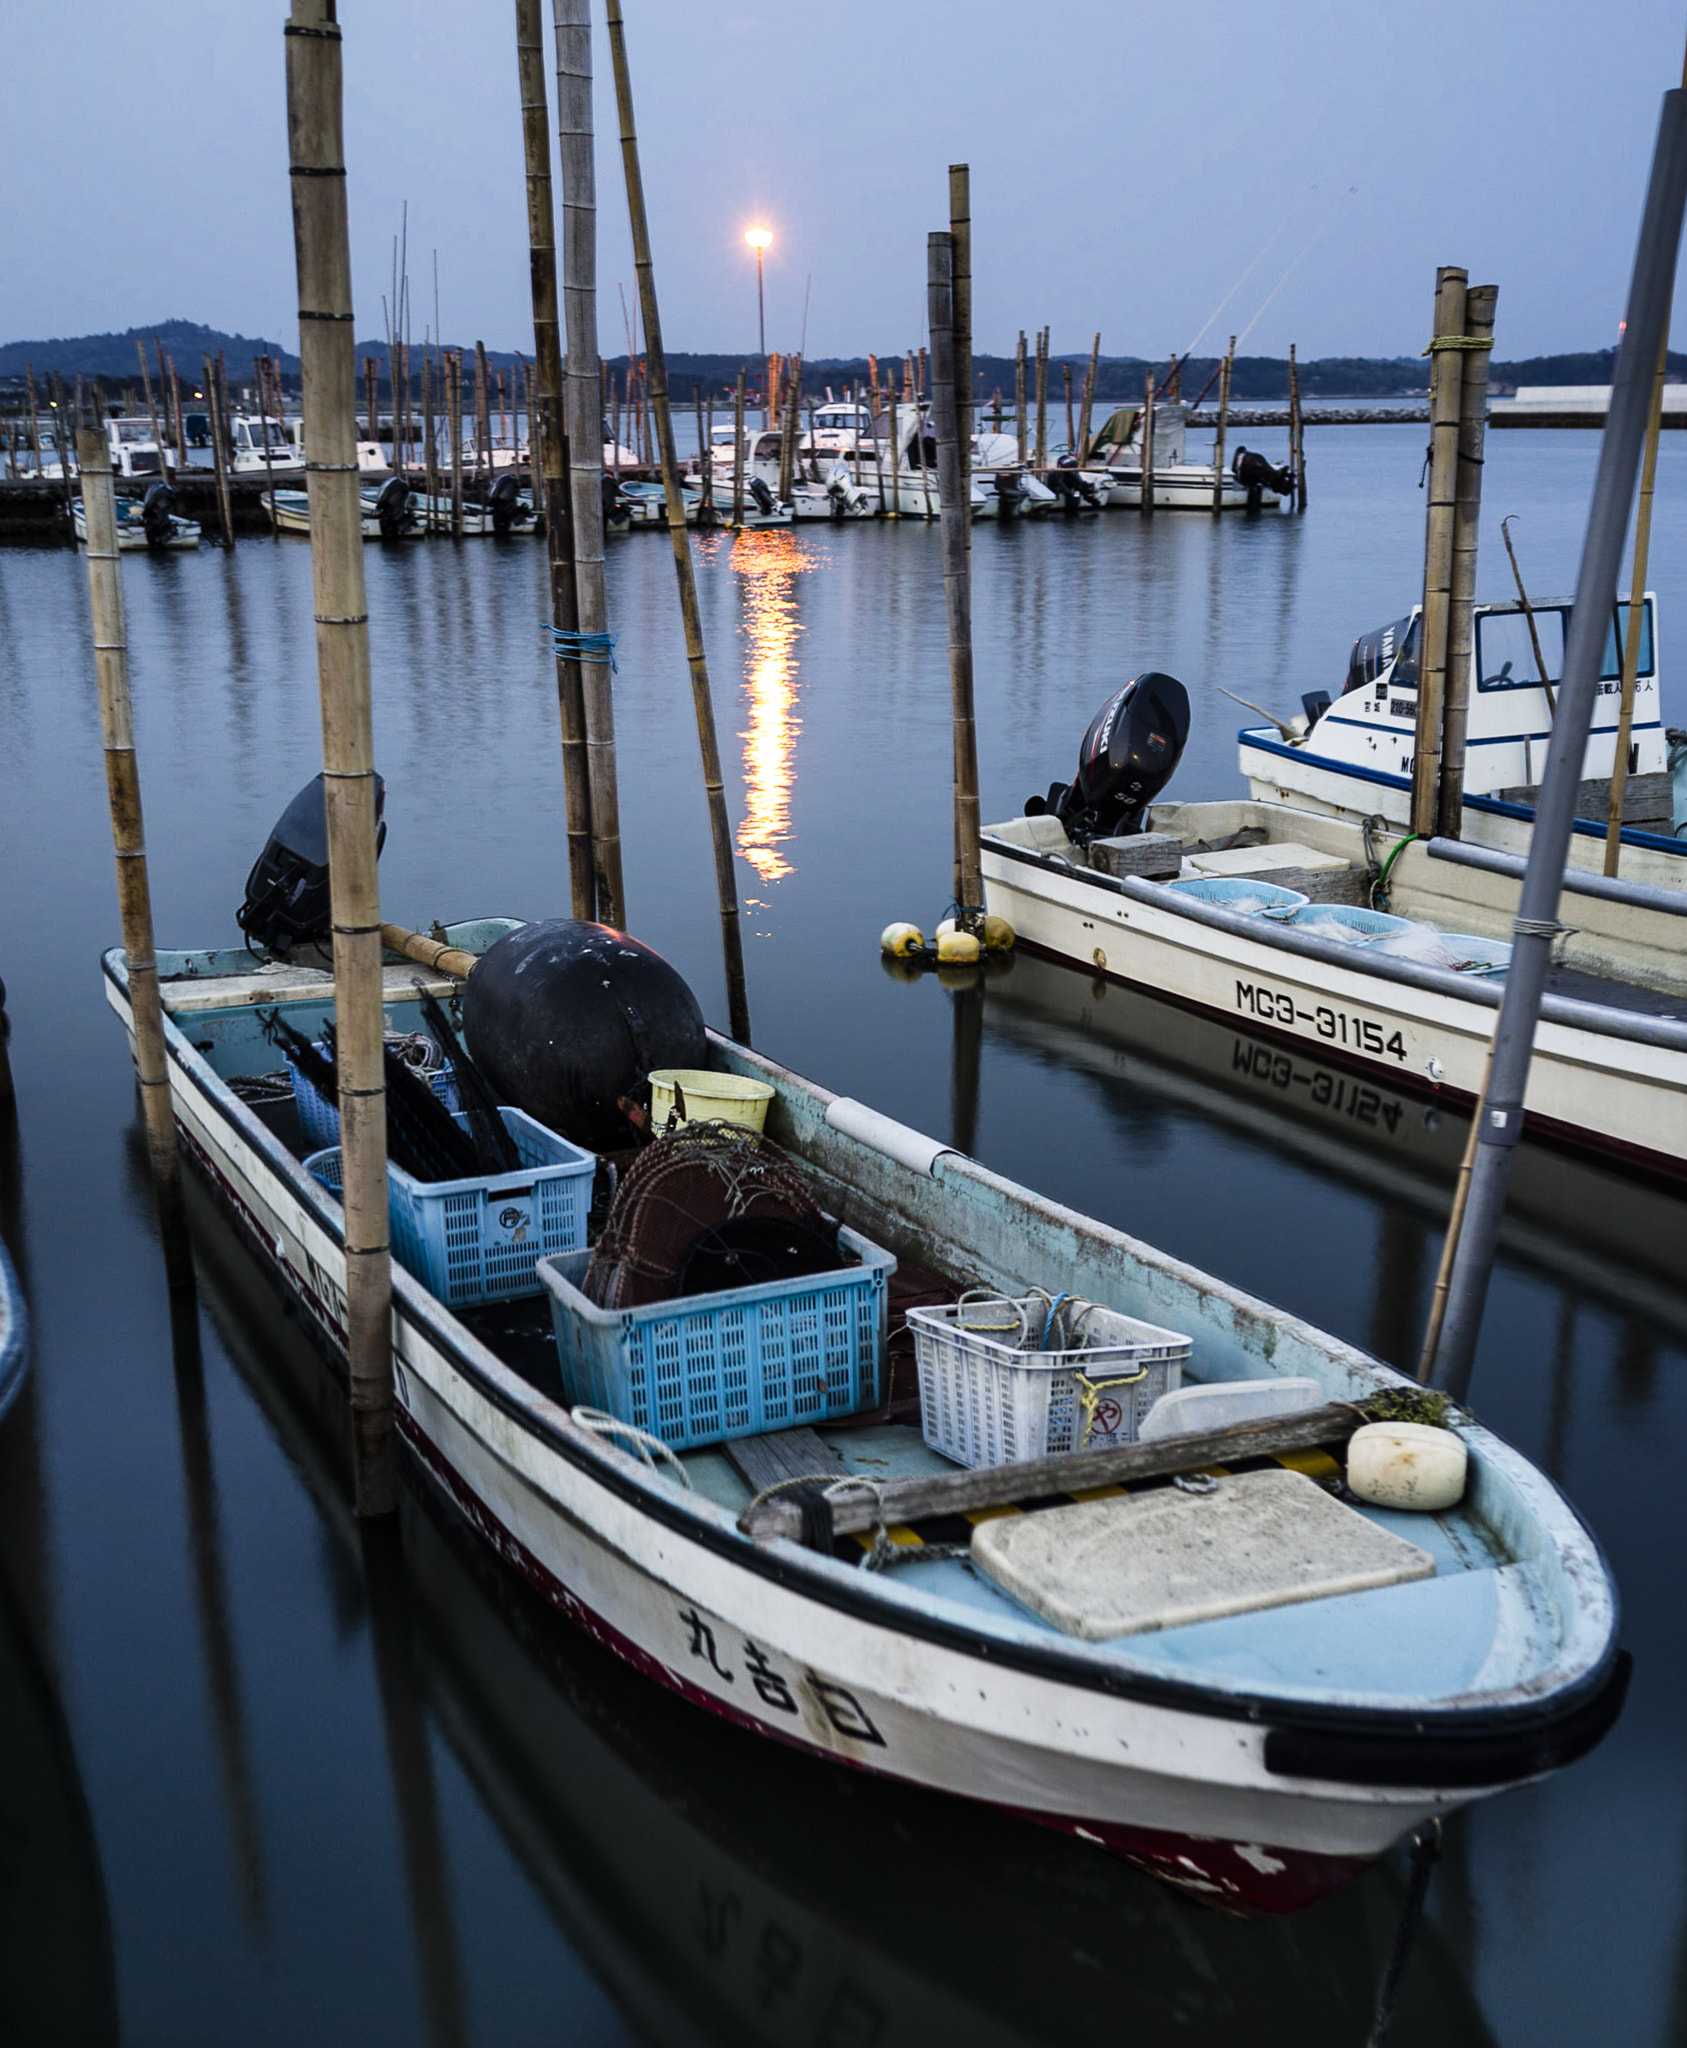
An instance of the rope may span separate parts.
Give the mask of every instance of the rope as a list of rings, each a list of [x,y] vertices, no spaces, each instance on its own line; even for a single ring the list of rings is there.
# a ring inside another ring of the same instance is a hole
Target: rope
[[[608,665],[613,673],[619,673],[614,651],[620,636],[606,632],[596,633],[572,632],[542,621],[543,628],[550,636],[556,658],[598,665]]]
[[[1538,919],[1519,917],[1514,919],[1513,928],[1514,935],[1519,938],[1532,937],[1553,940],[1561,933],[1570,929],[1562,925],[1555,919]]]
[[[636,1454],[654,1472],[660,1462],[669,1466],[686,1489],[694,1490],[690,1474],[671,1447],[652,1433],[600,1410],[586,1406],[577,1406],[570,1411],[571,1419],[589,1434],[612,1440],[625,1438],[632,1454]]]
[[[1495,338],[1491,336],[1483,337],[1462,335],[1434,337],[1421,353],[1426,356],[1445,351],[1491,351],[1495,345]]]
[[[1403,1975],[1411,1955],[1423,1914],[1433,1870],[1442,1850],[1442,1825],[1439,1818],[1433,1818],[1412,1837],[1412,1856],[1406,1891],[1394,1939],[1379,1985],[1372,2024],[1365,2048],[1381,2048],[1395,2015]]]
[[[970,1544],[941,1544],[897,1545],[889,1539],[881,1483],[864,1475],[848,1474],[838,1478],[831,1475],[800,1475],[772,1483],[758,1492],[739,1517],[739,1528],[746,1531],[756,1510],[765,1502],[784,1493],[795,1494],[802,1517],[802,1546],[829,1554],[836,1536],[831,1505],[845,1492],[859,1487],[872,1495],[875,1515],[872,1546],[862,1555],[859,1568],[872,1572],[902,1563],[970,1557]]]

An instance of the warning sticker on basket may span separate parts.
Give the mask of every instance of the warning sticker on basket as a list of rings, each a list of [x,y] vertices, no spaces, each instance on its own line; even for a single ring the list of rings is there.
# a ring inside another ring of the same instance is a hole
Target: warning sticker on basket
[[[531,1242],[536,1225],[533,1191],[529,1189],[500,1190],[488,1196],[484,1238],[489,1245],[512,1248]]]

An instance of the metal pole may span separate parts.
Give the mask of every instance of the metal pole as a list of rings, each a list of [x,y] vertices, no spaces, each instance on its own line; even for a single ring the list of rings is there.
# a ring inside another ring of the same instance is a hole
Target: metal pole
[[[607,654],[609,627],[603,532],[603,368],[599,356],[592,47],[589,0],[554,0],[560,169],[562,178],[563,306],[566,337],[566,420],[579,630]],[[597,918],[618,929],[628,923],[619,820],[617,757],[611,663],[606,657],[583,664],[581,675]]]
[[[667,376],[642,183],[620,0],[607,0],[607,19],[621,131],[622,152],[640,302],[642,308],[668,520],[683,620],[713,846],[732,1037],[744,1046],[751,1042],[741,927],[729,827],[709,679],[667,387]]]
[[[954,846],[954,889],[960,928],[983,937],[983,899],[967,533],[966,475],[961,461],[952,319],[953,238],[947,231],[928,234],[928,315],[933,367],[933,420],[937,449],[952,699]]]
[[[1585,753],[1644,435],[1656,358],[1665,333],[1687,193],[1687,93],[1677,88],[1665,95],[1578,579],[1546,769],[1541,782],[1488,1082],[1478,1109],[1478,1145],[1431,1383],[1462,1400],[1468,1387],[1515,1147],[1524,1125],[1523,1107],[1543,986],[1547,972]]]
[[[194,1275],[186,1225],[155,949],[138,766],[135,749],[113,484],[108,441],[104,431],[78,430],[77,439],[100,713],[136,1066],[169,1286],[190,1286]]]
[[[530,387],[530,460],[542,476],[553,627],[560,633],[576,637],[579,629],[572,521],[566,485],[567,441],[563,423],[563,373],[541,0],[515,0],[515,23],[526,172],[531,291],[535,336],[534,374]],[[559,650],[556,657],[571,906],[576,919],[592,920],[595,902],[581,661]]]
[[[1466,292],[1464,320],[1465,335],[1473,345],[1466,355],[1462,373],[1451,545],[1448,625],[1437,830],[1444,837],[1459,838],[1462,824],[1470,695],[1473,682],[1477,558],[1486,425],[1489,349],[1494,331],[1497,286],[1474,286]]]
[[[341,37],[332,0],[294,0],[286,28],[288,121],[299,304],[301,373],[329,855],[344,1222],[345,1316],[357,1513],[368,1516],[395,1510],[396,1488],[380,926],[368,631],[355,418],[356,387],[344,157]]]

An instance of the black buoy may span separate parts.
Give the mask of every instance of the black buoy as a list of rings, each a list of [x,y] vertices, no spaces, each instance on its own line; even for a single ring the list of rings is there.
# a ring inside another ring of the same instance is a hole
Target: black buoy
[[[617,1099],[636,1096],[652,1069],[706,1067],[708,1042],[701,1008],[683,977],[654,950],[625,934],[597,923],[560,919],[529,924],[487,950],[463,989],[462,1006],[466,1046],[501,1103],[522,1109],[555,1131],[594,1151],[620,1150],[634,1142],[634,1133]]]

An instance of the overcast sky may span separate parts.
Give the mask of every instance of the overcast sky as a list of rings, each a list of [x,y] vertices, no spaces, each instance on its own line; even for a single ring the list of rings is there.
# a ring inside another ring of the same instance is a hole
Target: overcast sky
[[[741,232],[758,219],[775,231],[767,272],[769,346],[798,346],[807,294],[810,357],[919,344],[927,229],[946,224],[948,162],[972,164],[977,346],[1006,353],[1019,326],[1052,325],[1054,347],[1156,355],[1187,348],[1252,263],[1206,343],[1247,329],[1244,352],[1395,355],[1422,347],[1437,262],[1498,284],[1501,356],[1609,346],[1620,312],[1661,91],[1680,77],[1683,8],[1650,0],[1595,7],[1566,0],[1223,0],[1193,6],[1080,0],[1049,8],[956,0],[774,9],[750,0],[624,0],[664,323],[669,348],[754,351],[754,269]],[[182,317],[297,345],[284,121],[283,0],[84,0],[71,10],[8,8],[0,77],[0,189],[6,193],[0,340],[80,334]],[[358,335],[377,334],[402,203],[409,202],[414,338],[432,321],[431,252],[436,251],[446,338],[531,347],[512,5],[342,0]],[[607,54],[599,29],[600,326],[606,354],[624,348],[617,284],[632,282]]]

